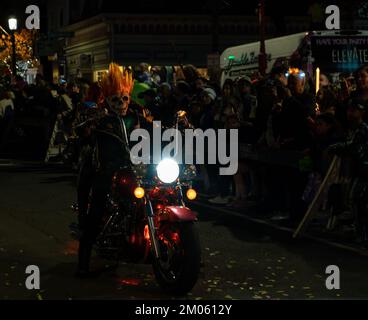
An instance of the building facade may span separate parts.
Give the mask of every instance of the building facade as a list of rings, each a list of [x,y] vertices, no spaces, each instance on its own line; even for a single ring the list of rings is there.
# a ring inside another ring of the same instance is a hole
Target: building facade
[[[143,61],[153,65],[167,65],[191,64],[201,67],[213,66],[216,59],[216,51],[220,53],[227,48],[258,40],[259,34],[258,18],[255,11],[259,0],[249,0],[245,8],[240,0],[227,1],[227,7],[222,0],[186,0],[185,5],[167,0],[137,0],[133,2],[121,2],[114,0],[43,0],[47,5],[47,40],[43,44],[46,49],[44,60],[53,60],[52,73],[54,81],[61,74],[69,78],[81,76],[91,80],[97,80],[112,60],[124,65],[136,65]],[[267,38],[304,32],[310,29],[310,21],[308,6],[298,2],[282,9],[274,0],[266,3],[266,31]],[[342,29],[368,29],[367,20],[361,17],[367,12],[363,7],[357,11],[357,0],[353,0],[342,9]],[[54,50],[57,54],[51,54],[53,44],[56,40],[58,44]],[[65,32],[74,36],[65,36]],[[360,12],[358,18],[356,12]]]
[[[212,20],[210,16],[202,15],[160,15],[112,14],[102,14],[65,27],[65,31],[74,33],[74,37],[66,39],[65,53],[68,73],[70,77],[82,76],[90,80],[98,80],[100,76],[107,68],[109,63],[113,61],[126,66],[132,66],[145,62],[151,65],[168,66],[177,66],[181,64],[191,64],[203,68],[207,67],[208,56],[211,52],[213,43]],[[258,22],[256,16],[220,16],[217,38],[220,53],[228,47],[258,40]],[[308,30],[308,22],[301,18],[290,18],[288,24],[290,33]],[[273,25],[267,24],[268,33],[272,34]]]

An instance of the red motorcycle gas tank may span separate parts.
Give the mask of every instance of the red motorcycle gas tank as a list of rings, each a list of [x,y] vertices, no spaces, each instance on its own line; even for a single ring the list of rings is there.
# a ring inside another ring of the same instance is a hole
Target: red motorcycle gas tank
[[[122,168],[115,173],[113,178],[112,181],[112,192],[113,196],[117,196],[119,197],[123,196],[126,200],[130,198],[134,199],[134,191],[137,186],[136,178],[134,174],[131,169],[127,167],[128,168]]]

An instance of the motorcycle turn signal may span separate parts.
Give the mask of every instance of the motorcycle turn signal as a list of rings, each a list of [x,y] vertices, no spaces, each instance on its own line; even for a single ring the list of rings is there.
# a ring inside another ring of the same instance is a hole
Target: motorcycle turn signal
[[[191,200],[195,200],[197,197],[197,192],[193,189],[188,189],[186,194],[188,199]]]
[[[142,187],[138,187],[136,188],[135,188],[134,192],[134,196],[138,199],[142,199],[145,195],[145,191]]]

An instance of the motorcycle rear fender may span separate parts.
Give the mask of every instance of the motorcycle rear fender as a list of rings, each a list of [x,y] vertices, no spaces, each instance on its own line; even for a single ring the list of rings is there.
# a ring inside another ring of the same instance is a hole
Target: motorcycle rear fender
[[[172,206],[168,206],[170,207],[166,207],[165,212],[166,210],[166,214],[164,215],[166,219],[161,219],[162,220],[167,220],[171,222],[190,221],[197,221],[197,213],[186,207]]]

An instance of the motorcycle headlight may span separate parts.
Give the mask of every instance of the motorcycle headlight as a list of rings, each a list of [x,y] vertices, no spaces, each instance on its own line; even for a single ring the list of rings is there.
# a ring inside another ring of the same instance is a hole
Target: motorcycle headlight
[[[157,169],[157,175],[160,180],[164,183],[171,183],[175,181],[179,176],[179,166],[177,162],[171,159],[163,159],[158,165],[156,171]]]

